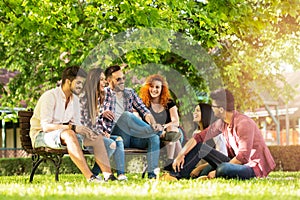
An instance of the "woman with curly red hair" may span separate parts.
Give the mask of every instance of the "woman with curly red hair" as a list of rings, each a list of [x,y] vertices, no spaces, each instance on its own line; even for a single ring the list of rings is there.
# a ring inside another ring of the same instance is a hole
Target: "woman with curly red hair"
[[[164,77],[158,74],[154,74],[147,77],[144,85],[140,89],[140,96],[144,103],[149,109],[154,117],[157,123],[161,124],[165,130],[161,136],[161,141],[166,145],[168,160],[169,158],[168,164],[172,163],[174,158],[175,158],[182,147],[180,142],[181,134],[179,131],[179,120],[178,109],[175,103],[172,99],[169,91],[168,84]],[[176,138],[170,142],[164,142],[169,140],[167,139],[171,136]]]

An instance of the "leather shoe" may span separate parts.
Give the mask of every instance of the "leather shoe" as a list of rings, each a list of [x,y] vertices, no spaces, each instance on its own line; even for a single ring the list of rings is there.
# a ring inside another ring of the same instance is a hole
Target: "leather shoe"
[[[168,173],[164,173],[163,175],[159,177],[159,180],[168,181],[177,181],[178,179],[176,177],[172,176]]]

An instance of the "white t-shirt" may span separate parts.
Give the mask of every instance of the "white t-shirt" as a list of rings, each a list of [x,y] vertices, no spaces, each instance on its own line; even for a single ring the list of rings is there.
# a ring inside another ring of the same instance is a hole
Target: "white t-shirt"
[[[221,134],[218,135],[213,138],[213,139],[215,143],[216,144],[215,149],[219,151],[225,155],[228,156],[227,148],[226,146],[226,142],[224,136]]]

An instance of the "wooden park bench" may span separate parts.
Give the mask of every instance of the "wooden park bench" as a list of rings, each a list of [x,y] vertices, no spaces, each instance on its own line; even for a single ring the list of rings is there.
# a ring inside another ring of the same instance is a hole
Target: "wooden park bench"
[[[43,162],[51,161],[54,164],[55,168],[55,180],[58,181],[59,179],[59,171],[62,161],[63,156],[68,153],[66,149],[53,149],[45,147],[35,148],[32,147],[31,139],[29,134],[30,130],[30,120],[34,112],[30,111],[19,111],[18,114],[19,118],[20,130],[20,138],[22,147],[27,153],[32,155],[32,168],[29,181],[32,182],[34,177],[35,172],[39,165]],[[128,155],[144,155],[148,152],[144,149],[130,148],[126,148],[125,150],[125,154]],[[143,178],[144,178],[147,167],[148,166],[144,165],[145,166],[143,170],[142,177]],[[84,154],[91,154],[90,151],[84,150],[83,151]]]

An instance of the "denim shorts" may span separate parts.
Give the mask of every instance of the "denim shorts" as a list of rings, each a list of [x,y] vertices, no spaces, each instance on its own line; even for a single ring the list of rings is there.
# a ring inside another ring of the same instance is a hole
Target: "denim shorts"
[[[65,145],[61,144],[61,141],[60,136],[63,130],[65,129],[61,129],[57,130],[49,132],[45,133],[47,132],[40,131],[37,135],[35,139],[34,148],[43,147],[48,147],[54,149],[65,149],[67,148]],[[83,142],[84,136],[80,135],[81,134],[76,134],[77,138],[82,149],[83,149]]]

